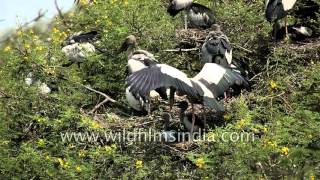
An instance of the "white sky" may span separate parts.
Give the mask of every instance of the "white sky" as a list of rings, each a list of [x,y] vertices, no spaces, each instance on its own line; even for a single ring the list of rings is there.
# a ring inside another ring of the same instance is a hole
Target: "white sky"
[[[57,12],[54,4],[54,0],[1,0],[0,11],[0,31],[3,31],[5,29],[11,28],[16,26],[18,22],[22,24],[25,22],[29,21],[36,17],[37,17],[39,10],[42,9],[43,11],[47,11],[46,15],[46,19],[49,19],[53,17]],[[73,5],[74,0],[57,0],[59,7],[64,11],[66,11],[70,9]]]

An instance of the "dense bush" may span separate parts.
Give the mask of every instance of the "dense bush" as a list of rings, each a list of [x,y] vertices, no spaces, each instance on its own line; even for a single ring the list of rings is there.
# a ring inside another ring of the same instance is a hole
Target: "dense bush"
[[[210,127],[207,136],[220,137],[225,133],[254,133],[254,141],[240,142],[223,141],[218,138],[214,142],[198,141],[184,151],[164,143],[141,142],[137,143],[93,141],[80,143],[63,141],[61,134],[71,132],[90,134],[108,132],[125,128],[130,130],[136,127],[162,129],[163,122],[159,116],[166,109],[162,106],[149,117],[128,116],[124,98],[126,55],[118,50],[127,34],[135,34],[139,39],[139,47],[155,54],[160,62],[180,67],[187,61],[198,63],[197,56],[189,56],[185,53],[168,53],[163,50],[173,48],[177,45],[176,30],[183,26],[180,17],[172,18],[166,14],[166,1],[144,1],[114,0],[106,1],[94,0],[92,5],[83,1],[71,11],[55,18],[45,33],[36,28],[19,28],[2,46],[0,52],[0,141],[0,179],[15,178],[29,179],[52,178],[104,178],[108,177],[137,178],[240,178],[247,179],[252,178],[271,179],[299,177],[310,178],[320,177],[320,86],[319,39],[315,38],[309,42],[302,44],[280,43],[276,45],[269,41],[271,26],[264,18],[264,2],[243,0],[235,1],[217,1],[216,9],[217,21],[233,43],[235,60],[243,60],[249,63],[251,72],[252,91],[245,93],[226,105],[227,111],[223,116],[222,122]],[[61,52],[61,43],[67,36],[79,31],[98,30],[102,39],[96,45],[105,53],[95,53],[79,66],[62,67],[68,60]],[[34,78],[46,83],[56,91],[46,95],[40,94],[36,86],[26,86],[25,79],[31,71]],[[83,87],[88,86],[105,93],[119,101],[114,104],[106,104],[94,114],[88,113],[104,98]],[[315,30],[319,32],[319,11],[315,18],[306,20],[297,19],[297,21],[310,22]],[[199,0],[200,3],[211,6],[211,1]],[[299,2],[297,11],[304,5]],[[185,71],[191,75],[196,72]]]

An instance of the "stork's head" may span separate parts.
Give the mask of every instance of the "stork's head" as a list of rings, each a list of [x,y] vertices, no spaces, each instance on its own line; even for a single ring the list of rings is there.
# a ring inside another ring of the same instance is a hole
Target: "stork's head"
[[[216,24],[213,24],[211,27],[211,31],[217,31],[215,32],[221,31],[220,25]]]
[[[137,39],[134,35],[131,35],[127,36],[120,49],[120,52],[127,51],[128,49],[136,47],[137,43]]]
[[[186,101],[181,101],[183,102],[179,102],[177,106],[181,109],[182,112],[186,111],[188,108],[188,102]]]

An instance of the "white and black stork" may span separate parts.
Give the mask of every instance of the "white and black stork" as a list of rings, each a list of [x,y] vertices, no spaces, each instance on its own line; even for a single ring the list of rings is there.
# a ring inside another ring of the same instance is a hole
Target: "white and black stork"
[[[212,10],[205,6],[197,3],[193,3],[193,0],[170,0],[170,3],[167,9],[167,11],[170,15],[174,17],[175,16],[181,11],[185,11],[187,13],[184,17],[185,30],[189,27],[192,28],[198,28],[207,29],[211,27],[211,26],[214,22],[214,14]]]
[[[142,97],[148,96],[150,91],[159,88],[170,88],[170,107],[173,107],[174,97],[174,92],[177,91],[181,94],[187,95],[187,96],[191,103],[192,111],[192,127],[191,132],[193,132],[193,127],[195,122],[195,118],[193,104],[195,103],[199,103],[217,111],[224,111],[224,107],[219,101],[219,97],[223,97],[225,91],[234,85],[242,86],[248,89],[249,85],[248,82],[238,73],[230,69],[226,68],[214,63],[206,63],[198,74],[194,78],[189,78],[186,74],[175,68],[165,64],[157,64],[148,68],[145,68],[130,75],[126,80],[129,87],[130,87],[129,92],[136,94]]]
[[[137,38],[133,35],[129,35],[125,40],[120,49],[121,52],[126,50],[128,57],[127,70],[127,74],[130,75],[145,68],[156,65],[158,63],[154,56],[154,55],[147,51],[139,49],[137,45]],[[147,96],[140,96],[137,94],[133,94],[129,91],[130,87],[130,86],[126,88],[126,98],[129,105],[129,106],[138,111],[145,111],[149,114],[151,110],[150,105],[150,98],[155,98],[160,95],[162,98],[167,99],[166,90],[165,88],[160,88],[150,92],[151,93]]]
[[[270,23],[274,23],[280,19],[285,18],[285,29],[286,37],[288,37],[287,19],[287,15],[288,11],[292,9],[294,6],[296,2],[296,0],[266,0],[266,4],[265,13],[266,18]],[[274,28],[276,33],[277,30]],[[274,37],[275,39],[275,34]]]

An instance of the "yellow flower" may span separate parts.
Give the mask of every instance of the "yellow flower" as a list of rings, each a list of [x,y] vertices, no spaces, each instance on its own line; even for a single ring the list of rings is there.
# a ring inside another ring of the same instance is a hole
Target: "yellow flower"
[[[271,89],[276,89],[277,87],[277,85],[275,81],[273,80],[271,80],[269,84],[270,84]]]
[[[268,128],[264,127],[263,130],[263,132],[266,132],[264,133],[268,132]]]
[[[9,46],[8,46],[4,48],[4,52],[8,52],[11,51],[11,47]]]
[[[198,158],[196,161],[196,166],[199,168],[203,168],[205,164],[204,159],[202,158]]]
[[[44,147],[45,146],[45,142],[44,139],[39,139],[37,143],[39,147]]]
[[[111,147],[115,149],[117,148],[116,144],[112,144]]]
[[[78,153],[79,157],[84,157],[85,156],[85,152],[82,150],[81,149]]]
[[[142,168],[143,166],[143,161],[139,160],[137,160],[135,164],[136,168],[139,169],[137,168]]]
[[[94,129],[100,129],[101,127],[101,125],[96,121],[92,121],[92,123],[90,125],[91,128]]]
[[[108,22],[107,22],[109,26],[112,26],[112,21],[108,20]]]
[[[245,124],[246,123],[245,119],[241,119],[237,124],[239,128],[242,128]]]
[[[128,1],[126,0],[124,2],[125,7],[126,6],[128,5]]]
[[[287,147],[282,147],[281,149],[281,153],[286,156],[287,156],[289,152],[289,148]]]
[[[268,141],[268,145],[269,145],[274,148],[278,147],[276,146],[278,145],[274,142],[270,141]]]
[[[97,25],[99,25],[101,21],[100,20],[96,20],[95,23]]]
[[[313,175],[311,175],[310,178],[310,180],[315,180],[315,176]]]
[[[226,114],[223,115],[224,120],[229,121],[231,119],[231,115],[230,115],[226,113]]]
[[[29,49],[31,46],[28,44],[26,44],[24,45],[25,49]]]
[[[69,167],[69,163],[66,161],[65,161],[61,158],[57,158],[57,160],[60,166],[64,168],[68,168]]]
[[[55,33],[59,33],[60,31],[56,28],[55,27],[51,30]]]
[[[76,166],[76,168],[75,168],[77,172],[81,172],[82,170],[80,166]]]
[[[41,46],[37,46],[35,49],[38,51],[42,51],[43,49],[43,47]]]

